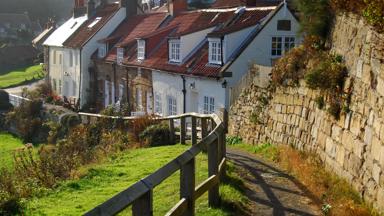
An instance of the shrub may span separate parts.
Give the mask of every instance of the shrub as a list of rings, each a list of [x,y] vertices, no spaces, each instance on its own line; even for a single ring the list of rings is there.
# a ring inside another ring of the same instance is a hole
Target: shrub
[[[229,136],[228,138],[227,136],[226,142],[228,145],[232,145],[241,144],[242,142],[242,138],[237,136]]]
[[[140,135],[140,140],[144,141],[147,145],[152,146],[161,146],[174,144],[176,143],[170,143],[170,131],[168,125],[164,124],[158,124],[156,125],[152,125],[146,128]]]
[[[135,137],[138,142],[140,139],[140,134],[148,127],[152,125],[156,124],[157,121],[151,116],[144,116],[135,119],[131,121],[129,125],[129,129]]]
[[[316,102],[317,106],[319,109],[323,109],[325,105],[324,97],[322,96],[317,97],[315,100],[315,104]]]
[[[307,59],[305,50],[306,49],[302,46],[291,49],[288,53],[278,60],[278,61],[275,65],[272,70],[272,82],[276,85],[285,85],[289,84],[288,81],[292,81],[293,84],[297,84],[303,76],[303,70],[306,64],[306,59]]]

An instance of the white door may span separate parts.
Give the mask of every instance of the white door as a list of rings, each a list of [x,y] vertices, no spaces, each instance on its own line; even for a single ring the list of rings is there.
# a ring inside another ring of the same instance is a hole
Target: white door
[[[194,112],[198,113],[199,112],[198,107],[199,107],[198,96],[198,92],[196,92],[192,91],[191,93],[191,97],[190,104],[191,102],[189,109],[190,107],[190,112]]]

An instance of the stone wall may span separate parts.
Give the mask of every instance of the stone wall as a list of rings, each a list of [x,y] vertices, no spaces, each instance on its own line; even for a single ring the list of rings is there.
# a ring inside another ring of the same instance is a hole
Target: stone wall
[[[330,44],[333,52],[343,55],[349,72],[349,76],[346,86],[353,86],[352,99],[349,114],[343,113],[338,121],[323,109],[319,109],[315,101],[321,92],[308,89],[302,81],[298,87],[278,88],[273,94],[266,88],[259,87],[256,81],[244,90],[237,102],[231,107],[229,121],[229,134],[233,136],[241,136],[248,144],[257,144],[267,142],[277,144],[292,145],[301,150],[316,152],[328,168],[349,181],[361,194],[368,201],[374,203],[375,207],[384,212],[384,36],[376,33],[360,19],[352,15],[338,15],[330,39]],[[254,131],[253,135],[248,131]]]

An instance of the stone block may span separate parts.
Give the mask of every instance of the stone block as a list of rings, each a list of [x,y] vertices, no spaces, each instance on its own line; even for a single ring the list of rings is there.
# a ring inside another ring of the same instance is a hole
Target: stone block
[[[336,160],[341,167],[343,167],[344,163],[345,154],[345,150],[344,147],[340,146],[339,146],[335,149],[337,149],[336,158]]]
[[[341,140],[342,132],[342,128],[336,125],[333,125],[331,131],[332,129],[331,134],[332,137],[335,141],[340,142]]]
[[[375,136],[374,136],[372,140],[371,147],[371,154],[373,158],[374,159],[378,161],[380,161],[381,152],[382,148],[380,140]]]
[[[356,77],[361,78],[362,78],[363,68],[363,63],[364,63],[362,59],[360,59],[357,61],[356,68]]]
[[[364,138],[364,142],[367,144],[370,144],[372,142],[373,132],[371,127],[367,126],[365,128]]]
[[[342,137],[341,142],[344,147],[349,151],[353,151],[353,143],[354,145],[353,135],[348,131],[344,131],[342,135]]]
[[[350,125],[350,129],[353,134],[357,137],[360,135],[361,131],[361,119],[359,114],[355,113],[352,116],[351,124]]]
[[[377,203],[376,201],[378,209],[382,212],[384,212],[384,187],[379,187],[378,189],[377,198]]]
[[[367,144],[363,144],[365,143],[360,141],[360,140],[357,139],[352,141],[353,145],[353,149],[352,150],[355,155],[360,158],[363,158],[363,155],[364,149],[366,145]]]
[[[372,176],[376,183],[379,184],[380,182],[380,176],[382,171],[380,166],[376,163],[374,163],[373,166],[372,172]]]
[[[333,141],[333,140],[329,137],[326,138],[326,143],[325,150],[329,157],[334,158],[335,158],[336,154],[336,146]]]
[[[380,157],[379,162],[380,165],[382,165],[380,166],[384,168],[384,147],[383,144],[380,148],[380,154],[379,159]]]
[[[384,80],[381,78],[377,78],[377,85],[376,89],[378,93],[382,96],[384,96]]]
[[[350,112],[346,114],[346,117],[344,123],[344,128],[348,130],[350,129],[351,120],[352,112]]]

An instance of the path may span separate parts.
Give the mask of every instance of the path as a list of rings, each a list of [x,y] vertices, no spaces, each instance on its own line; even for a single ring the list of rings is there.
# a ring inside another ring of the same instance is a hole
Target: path
[[[294,178],[278,169],[275,165],[256,156],[239,150],[228,149],[227,156],[239,169],[239,174],[244,181],[245,187],[246,187],[245,192],[250,201],[249,205],[245,211],[250,215],[264,215],[266,216],[271,215],[275,216],[286,215],[321,215],[321,211],[319,209],[314,203],[315,198],[311,198],[310,194],[303,185]]]
[[[24,85],[19,86],[10,88],[3,89],[6,91],[10,94],[18,95],[20,96],[22,92],[22,89],[25,88],[29,89],[30,90],[36,88],[36,86],[44,82],[44,80],[40,80],[38,81]]]

